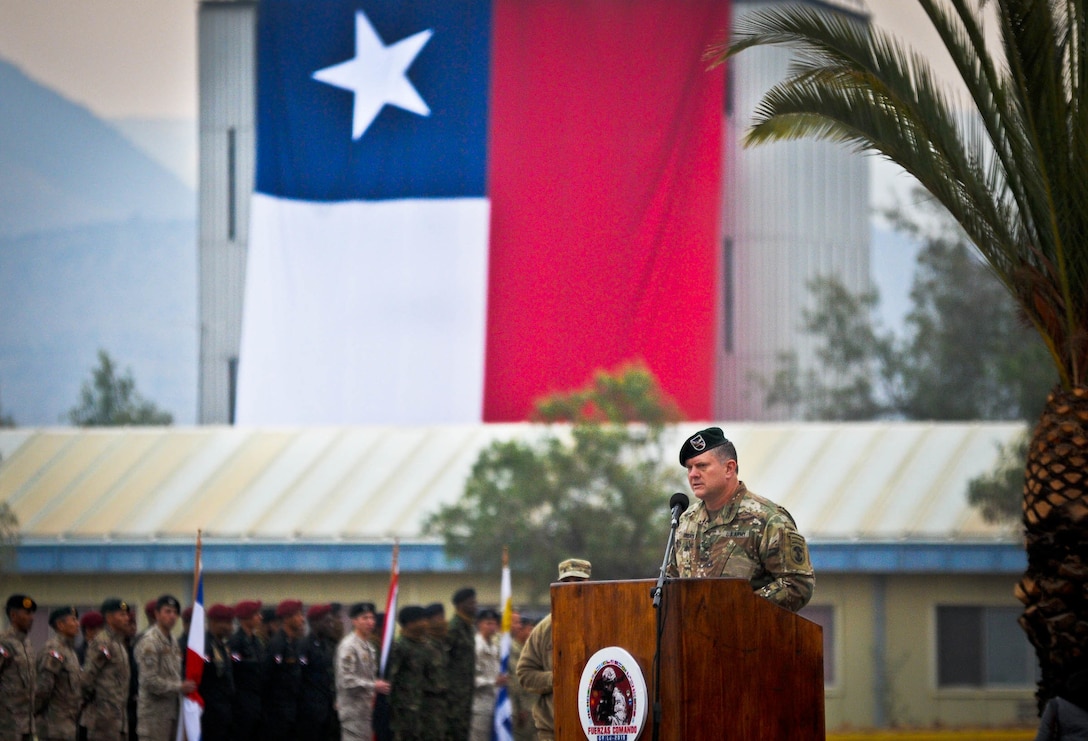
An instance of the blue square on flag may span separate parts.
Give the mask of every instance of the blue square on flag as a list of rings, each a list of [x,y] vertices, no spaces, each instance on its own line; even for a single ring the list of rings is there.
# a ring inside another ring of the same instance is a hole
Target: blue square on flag
[[[447,0],[388,0],[315,2],[311,0],[261,0],[258,29],[257,191],[278,197],[321,202],[418,198],[479,197],[485,195],[491,7],[487,2]]]

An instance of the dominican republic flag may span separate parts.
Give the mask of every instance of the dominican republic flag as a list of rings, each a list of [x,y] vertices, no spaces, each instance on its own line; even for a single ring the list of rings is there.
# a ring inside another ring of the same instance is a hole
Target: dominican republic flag
[[[718,0],[261,0],[258,12],[257,183],[252,202],[235,420],[240,424],[426,424],[524,420],[544,393],[583,387],[597,370],[642,361],[690,418],[710,418],[714,370],[719,260],[724,72],[708,71],[703,52],[727,34],[729,2]]]
[[[205,655],[205,624],[202,565],[199,554],[196,562],[197,578],[197,586],[190,625],[185,658],[185,678],[191,680],[199,687],[204,669]],[[204,702],[197,688],[181,699],[180,721],[178,725],[177,740],[201,741],[201,720]]]
[[[501,579],[500,600],[502,607],[502,617],[500,647],[500,672],[512,678],[514,668],[509,666],[510,660],[512,617],[513,613],[511,579],[508,563],[504,562]],[[512,701],[507,684],[499,688],[497,693],[492,732],[492,741],[513,741],[513,714]]]

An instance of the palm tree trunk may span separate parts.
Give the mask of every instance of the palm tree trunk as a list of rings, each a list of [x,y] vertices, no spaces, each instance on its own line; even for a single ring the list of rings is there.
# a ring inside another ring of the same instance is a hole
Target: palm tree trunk
[[[1041,670],[1036,696],[1040,712],[1047,699],[1060,693],[1069,674],[1088,665],[1088,386],[1079,386],[1069,390],[1058,388],[1051,392],[1029,447],[1026,464],[1023,515],[1028,566],[1015,591],[1025,609],[1019,621],[1036,651]]]

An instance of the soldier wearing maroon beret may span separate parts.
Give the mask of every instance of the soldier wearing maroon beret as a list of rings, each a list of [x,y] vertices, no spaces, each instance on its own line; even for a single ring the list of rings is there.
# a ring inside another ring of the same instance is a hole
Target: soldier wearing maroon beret
[[[234,608],[221,604],[214,604],[206,612],[208,626],[205,637],[205,663],[198,691],[204,702],[204,709],[201,718],[201,741],[229,741],[235,738],[232,727],[233,702],[235,691],[232,663],[227,643],[233,627]]]
[[[295,600],[284,600],[276,607],[276,616],[283,620],[281,628],[271,636],[263,662],[266,685],[262,701],[262,739],[293,741],[298,738],[297,730],[299,697],[301,689],[301,675],[300,652],[305,624],[302,602]]]
[[[248,600],[237,603],[234,608],[238,626],[228,643],[233,667],[235,690],[232,712],[234,738],[240,741],[255,741],[258,737],[261,714],[261,697],[264,685],[262,663],[264,648],[257,632],[262,621],[262,602],[254,600]]]
[[[297,735],[301,741],[322,741],[327,738],[339,738],[339,719],[334,711],[335,695],[334,662],[336,645],[333,612],[331,604],[315,604],[308,609],[307,616],[310,630],[303,642],[300,651],[301,675],[301,686]]]

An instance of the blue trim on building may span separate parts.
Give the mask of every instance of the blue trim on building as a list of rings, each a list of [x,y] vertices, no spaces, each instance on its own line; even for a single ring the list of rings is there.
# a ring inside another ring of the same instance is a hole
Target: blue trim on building
[[[896,542],[810,542],[810,555],[817,573],[918,574],[1020,574],[1028,565],[1023,547],[1013,543]],[[391,543],[204,541],[202,557],[206,573],[382,573],[391,570]],[[140,573],[145,572],[186,573],[193,569],[194,544],[177,542],[86,542],[82,543],[24,542],[16,548],[16,571],[25,574]],[[464,570],[463,561],[447,558],[441,545],[432,543],[400,544],[399,569],[406,573],[456,573]]]

